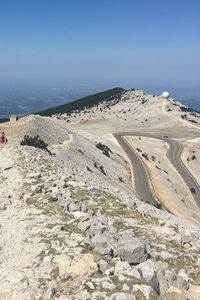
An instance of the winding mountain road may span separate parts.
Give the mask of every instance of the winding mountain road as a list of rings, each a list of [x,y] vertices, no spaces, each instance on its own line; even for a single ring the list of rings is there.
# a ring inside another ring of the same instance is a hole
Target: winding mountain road
[[[200,188],[198,184],[192,175],[183,163],[180,157],[182,151],[182,147],[181,143],[177,140],[159,136],[156,136],[149,134],[133,133],[127,132],[122,133],[115,133],[114,136],[118,142],[129,158],[134,171],[135,188],[139,198],[144,201],[154,205],[158,202],[151,187],[145,165],[133,149],[129,144],[123,137],[128,136],[137,136],[148,137],[156,139],[162,140],[168,143],[169,147],[167,152],[167,156],[169,160],[173,165],[181,176],[188,187],[192,191],[192,195],[198,206],[200,209]]]

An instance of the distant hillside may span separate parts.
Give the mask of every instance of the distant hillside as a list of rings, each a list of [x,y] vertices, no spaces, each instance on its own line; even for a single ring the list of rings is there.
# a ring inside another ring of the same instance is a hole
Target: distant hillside
[[[80,99],[74,101],[66,104],[57,106],[52,108],[41,111],[36,113],[42,116],[50,116],[54,114],[64,113],[68,113],[69,114],[73,111],[77,110],[79,111],[86,107],[87,108],[89,108],[100,103],[104,101],[108,101],[108,102],[113,99],[116,98],[120,97],[122,93],[126,91],[125,89],[121,88],[112,88],[114,89],[107,90],[103,92],[94,94]]]
[[[0,121],[0,123],[8,122],[9,120],[9,118],[1,118]]]

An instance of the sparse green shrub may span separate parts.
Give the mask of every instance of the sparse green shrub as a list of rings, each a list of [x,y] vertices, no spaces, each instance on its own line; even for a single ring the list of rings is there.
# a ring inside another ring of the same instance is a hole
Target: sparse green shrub
[[[142,153],[142,156],[147,160],[149,160],[147,153]]]
[[[125,183],[124,182],[122,177],[118,177],[120,182],[121,182]]]
[[[80,149],[78,149],[78,153],[79,151],[82,155],[83,154],[85,153]]]
[[[156,208],[161,209],[162,209],[162,207],[161,203],[156,203],[155,206]]]
[[[189,121],[195,123],[199,123],[197,121],[193,120],[189,120]]]
[[[104,170],[103,166],[99,166],[99,169],[105,176],[106,174]]]
[[[196,194],[196,192],[194,188],[190,188],[190,190],[192,194]]]
[[[161,168],[156,165],[156,168],[159,170],[161,170]]]
[[[112,150],[107,146],[101,143],[97,143],[96,146],[96,147],[104,152],[102,153],[108,157],[110,157],[110,153],[112,153]]]
[[[192,113],[194,114],[195,112],[195,114],[198,113],[199,115],[199,112],[190,108],[181,106],[180,109],[182,110],[180,111]]]
[[[42,149],[46,150],[47,152],[51,154],[51,153],[48,149],[48,144],[47,144],[42,140],[41,139],[38,135],[33,137],[29,136],[30,135],[25,135],[23,140],[20,143],[20,145],[26,145],[31,146]]]
[[[94,167],[98,169],[105,175],[107,174],[105,172],[103,166],[97,164],[97,162],[95,162],[94,165]]]
[[[153,156],[151,157],[152,161],[155,161],[156,158]]]
[[[194,155],[192,155],[191,159],[194,160],[196,159],[196,156]]]
[[[187,119],[187,115],[185,114],[180,116],[183,118],[181,119]]]
[[[143,99],[142,100],[141,104],[144,104],[148,101],[144,99]]]

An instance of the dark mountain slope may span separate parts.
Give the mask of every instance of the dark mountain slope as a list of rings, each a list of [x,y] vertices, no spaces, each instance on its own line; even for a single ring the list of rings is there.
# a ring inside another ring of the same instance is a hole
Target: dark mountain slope
[[[38,114],[42,116],[50,116],[54,114],[64,113],[68,113],[69,114],[76,110],[80,111],[81,110],[86,107],[87,108],[89,108],[102,102],[105,101],[109,102],[111,100],[115,98],[120,98],[121,94],[125,92],[127,90],[120,88],[112,88],[114,89],[107,90],[103,92],[94,94],[80,99],[74,101],[66,104],[57,106],[52,108],[41,111],[35,114]]]

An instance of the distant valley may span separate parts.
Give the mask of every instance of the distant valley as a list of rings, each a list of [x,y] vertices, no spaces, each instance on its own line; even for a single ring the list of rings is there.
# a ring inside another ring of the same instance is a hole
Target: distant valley
[[[44,90],[40,89],[36,90],[12,91],[5,93],[7,94],[0,95],[0,103],[1,109],[0,114],[0,118],[5,118],[12,114],[22,115],[26,115],[41,110],[57,105],[63,104],[78,98],[83,95],[82,93],[69,91],[60,89],[55,89],[45,89]]]

